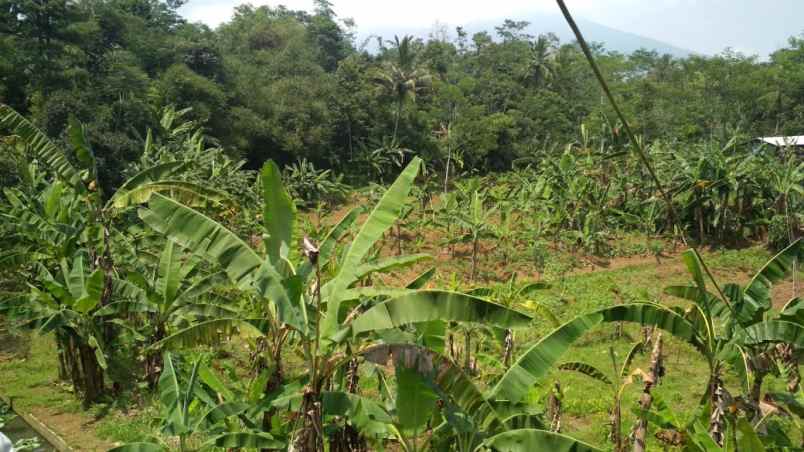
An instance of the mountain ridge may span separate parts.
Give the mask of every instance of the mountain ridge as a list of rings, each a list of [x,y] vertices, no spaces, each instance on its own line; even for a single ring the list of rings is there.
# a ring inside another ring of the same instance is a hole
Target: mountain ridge
[[[675,57],[682,58],[699,53],[688,50],[660,40],[621,30],[579,17],[577,22],[587,41],[603,43],[604,47],[608,50],[629,54],[638,49],[654,50],[661,54],[669,54]],[[461,26],[470,36],[477,32],[487,31],[492,37],[496,37],[495,27],[501,25],[506,18],[495,18],[486,20],[472,21],[462,25],[442,23],[438,22],[429,28],[419,27],[404,27],[391,30],[387,27],[372,28],[368,27],[362,30],[358,26],[357,43],[367,42],[367,49],[376,50],[376,43],[372,41],[372,37],[379,36],[386,40],[392,40],[394,36],[411,35],[418,38],[426,38],[434,31],[434,27],[442,25],[446,26],[450,37],[454,39],[456,26]],[[553,32],[558,36],[562,43],[573,42],[575,38],[571,30],[562,17],[558,14],[530,12],[514,17],[507,17],[513,20],[523,20],[529,23],[525,30],[528,34],[536,35],[543,33]]]

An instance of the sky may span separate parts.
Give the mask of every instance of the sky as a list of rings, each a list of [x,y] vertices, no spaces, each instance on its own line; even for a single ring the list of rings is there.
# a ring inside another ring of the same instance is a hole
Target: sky
[[[565,0],[574,15],[614,28],[659,40],[694,52],[712,55],[728,47],[746,54],[764,57],[775,49],[786,46],[788,37],[804,33],[804,0]],[[358,33],[368,30],[421,27],[428,28],[439,22],[453,27],[475,21],[502,20],[506,18],[517,19],[533,13],[558,14],[559,10],[554,0],[497,0],[489,1],[467,0],[407,0],[401,1],[373,0],[331,0],[339,17],[355,19]],[[189,21],[199,21],[214,27],[231,18],[232,8],[246,0],[190,0],[180,11]],[[292,9],[312,10],[312,0],[250,0],[253,5],[284,5]]]

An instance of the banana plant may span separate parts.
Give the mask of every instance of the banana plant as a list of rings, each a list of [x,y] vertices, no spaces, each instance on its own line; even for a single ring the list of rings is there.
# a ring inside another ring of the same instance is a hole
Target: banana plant
[[[57,239],[56,248],[62,248],[61,256],[43,263],[51,267],[58,265],[59,257],[69,256],[69,248],[83,248],[87,250],[87,261],[92,270],[99,269],[103,272],[103,284],[100,301],[91,308],[98,309],[109,305],[114,268],[113,251],[114,219],[133,204],[144,202],[154,193],[166,192],[183,197],[186,201],[217,202],[225,199],[225,195],[203,186],[166,178],[187,166],[187,162],[173,162],[146,169],[128,179],[113,193],[105,194],[98,173],[97,161],[87,138],[84,126],[71,116],[66,134],[70,149],[61,148],[23,117],[6,105],[0,103],[0,129],[8,130],[26,147],[27,157],[43,164],[54,173],[56,180],[43,208],[45,215],[52,217],[55,212],[65,212],[63,200],[73,198],[75,211],[71,211],[64,215],[74,215],[69,228],[59,228],[59,234],[39,237],[45,240],[35,245],[42,248],[53,248],[49,243]],[[96,400],[103,388],[103,378],[98,378],[91,391],[85,391],[86,400]],[[21,218],[23,224],[29,227],[47,226],[40,223],[42,216],[28,215]],[[100,341],[109,343],[113,338],[111,328],[105,328]],[[85,353],[81,359],[94,360],[94,354]],[[100,362],[88,365],[92,369],[101,369]],[[12,201],[14,209],[19,210],[23,207]],[[6,197],[12,199],[14,194],[7,190]],[[59,217],[57,223],[64,224],[66,219]]]
[[[172,331],[189,323],[237,315],[236,311],[225,306],[227,300],[211,303],[209,293],[219,285],[228,282],[225,273],[220,271],[194,278],[199,271],[199,260],[195,258],[184,258],[182,251],[171,241],[167,241],[150,279],[135,271],[129,272],[124,280],[115,278],[112,284],[112,294],[114,301],[100,309],[98,315],[119,317],[127,313],[142,313],[147,317],[146,330],[141,332],[147,338],[145,346],[146,351],[145,368],[146,380],[153,386],[158,380],[161,367],[161,350],[155,346]]]
[[[486,206],[486,197],[485,193],[479,190],[474,190],[469,195],[467,210],[459,209],[457,210],[453,219],[465,232],[457,239],[463,242],[471,243],[471,264],[470,277],[472,281],[475,281],[477,276],[479,245],[481,239],[494,237],[494,231],[490,220],[497,208]]]
[[[343,255],[335,264],[331,279],[323,281],[320,267],[332,259],[336,244],[358,217],[356,211],[351,212],[317,244],[305,238],[303,249],[304,259],[298,263],[291,262],[292,233],[295,220],[295,206],[282,185],[279,169],[273,162],[267,162],[261,173],[264,205],[263,220],[266,234],[264,258],[234,234],[205,215],[159,194],[153,195],[146,208],[138,212],[144,222],[197,255],[219,266],[237,287],[257,297],[263,304],[262,319],[222,318],[192,325],[165,338],[162,343],[168,346],[220,337],[218,331],[225,327],[238,327],[264,337],[271,344],[269,360],[275,373],[266,386],[266,397],[283,384],[281,355],[285,341],[291,337],[299,341],[308,371],[303,380],[300,427],[296,429],[293,443],[298,447],[318,451],[324,446],[321,435],[323,386],[348,360],[348,351],[357,349],[376,332],[416,324],[437,321],[488,323],[502,327],[524,327],[531,321],[529,316],[475,297],[445,291],[398,289],[355,285],[372,274],[417,261],[406,257],[379,258],[366,262],[365,258],[378,240],[394,225],[422,162],[417,157],[402,172],[399,177],[388,189],[362,225]],[[266,409],[265,428],[269,428],[271,411]],[[251,320],[260,320],[258,328]]]
[[[556,329],[523,353],[491,390],[494,399],[518,402],[526,396],[537,381],[547,375],[570,345],[591,329],[603,323],[618,322],[630,322],[657,327],[694,347],[709,364],[709,376],[705,397],[711,399],[722,390],[721,375],[727,363],[726,358],[729,352],[770,343],[789,343],[796,347],[804,346],[804,328],[799,324],[783,320],[763,319],[762,315],[770,308],[770,285],[789,275],[792,257],[801,253],[800,240],[769,260],[745,288],[733,285],[724,288],[730,295],[730,299],[720,289],[717,297],[706,290],[705,278],[711,277],[699,255],[693,249],[684,253],[683,259],[695,282],[695,286],[668,289],[669,293],[693,301],[692,307],[685,311],[677,311],[652,303],[625,304],[606,308],[577,317]],[[714,411],[714,403],[709,408]]]
[[[746,377],[746,381],[753,379],[761,384],[761,376],[752,371],[762,368],[760,355],[767,350],[768,344],[783,343],[798,349],[804,346],[804,326],[794,318],[771,316],[770,311],[772,307],[771,286],[789,276],[796,261],[801,259],[804,247],[800,238],[772,258],[758,271],[745,287],[732,283],[721,286],[714,279],[700,256],[693,250],[684,253],[683,259],[694,280],[695,286],[672,286],[665,289],[666,293],[694,302],[693,306],[685,314],[701,331],[707,345],[705,354],[710,370],[707,394],[713,415],[710,425],[713,440],[719,445],[723,445],[724,420],[717,406],[720,400],[717,394],[725,391],[720,377],[728,362],[738,362],[737,370]],[[755,386],[749,399],[758,404],[759,388]],[[707,288],[707,279],[716,292],[712,293]]]
[[[698,407],[690,420],[682,420],[677,414],[659,395],[655,393],[654,402],[650,411],[644,414],[649,421],[661,430],[656,434],[656,438],[665,446],[682,446],[684,451],[699,452],[734,452],[739,451],[764,452],[769,445],[773,451],[772,444],[777,440],[761,436],[758,430],[760,426],[737,414],[728,416],[724,436],[724,445],[717,444],[710,436],[704,421],[707,416],[707,411],[705,406]],[[781,444],[791,444],[790,439],[783,436]]]
[[[231,431],[232,425],[240,425],[244,420],[248,421],[244,414],[250,406],[241,402],[219,402],[211,388],[203,385],[204,375],[210,375],[210,370],[201,363],[201,359],[195,360],[189,373],[181,368],[171,353],[166,353],[163,360],[165,368],[160,377],[158,388],[161,411],[160,421],[162,433],[170,437],[178,437],[178,450],[182,452],[192,450],[214,450],[218,448],[238,449],[243,448],[260,448],[271,449],[284,448],[286,444],[267,433],[240,428],[236,431]],[[156,439],[151,441],[145,441],[130,443],[110,450],[116,452],[165,452],[176,449]],[[198,447],[188,447],[188,438],[193,435],[203,435],[210,438]]]
[[[85,406],[98,400],[103,393],[104,383],[104,371],[107,367],[104,334],[104,329],[111,325],[100,316],[96,307],[100,304],[104,285],[104,273],[99,269],[91,270],[86,253],[76,252],[72,259],[62,258],[54,272],[40,263],[35,264],[36,271],[32,282],[28,282],[29,292],[27,296],[11,298],[4,303],[13,313],[13,318],[24,326],[35,328],[41,333],[55,333],[59,350],[59,362],[60,374],[69,377],[77,391],[82,394]]]
[[[398,381],[396,400],[397,414],[407,418],[399,427],[420,428],[430,421],[433,433],[422,442],[430,444],[430,449],[441,450],[449,447],[462,452],[493,450],[517,452],[536,451],[599,451],[595,447],[566,436],[544,430],[538,416],[528,412],[527,405],[496,402],[487,398],[474,384],[461,368],[447,358],[422,346],[413,344],[378,344],[361,351],[366,361],[385,367],[393,367],[396,373],[405,375],[404,379]],[[400,443],[404,450],[417,450],[419,442],[400,433]]]
[[[611,429],[609,437],[613,444],[615,452],[621,452],[625,450],[622,435],[621,401],[624,390],[635,381],[635,377],[641,377],[645,373],[638,368],[631,372],[630,368],[633,360],[644,347],[644,342],[639,341],[632,345],[625,357],[621,366],[618,365],[613,348],[609,347],[609,353],[612,363],[613,373],[609,375],[592,365],[584,362],[574,361],[566,362],[558,365],[558,370],[569,371],[580,373],[608,386],[612,390],[613,402],[610,413],[611,421]]]

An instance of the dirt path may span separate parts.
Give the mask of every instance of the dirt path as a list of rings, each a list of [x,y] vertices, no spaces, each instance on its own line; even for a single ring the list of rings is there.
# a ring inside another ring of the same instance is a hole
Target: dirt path
[[[30,411],[34,416],[56,433],[71,447],[75,450],[98,452],[107,451],[116,445],[100,439],[96,436],[95,427],[96,420],[84,413],[62,412],[45,407],[35,407]]]

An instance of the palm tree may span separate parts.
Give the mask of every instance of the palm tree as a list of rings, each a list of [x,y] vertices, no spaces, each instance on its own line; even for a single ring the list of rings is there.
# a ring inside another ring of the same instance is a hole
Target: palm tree
[[[385,92],[393,98],[396,106],[391,146],[395,146],[397,137],[399,123],[404,104],[408,100],[415,101],[418,93],[425,89],[429,85],[431,77],[426,70],[416,66],[416,56],[411,46],[413,40],[413,36],[404,36],[401,40],[396,35],[393,43],[395,51],[395,61],[387,61],[375,73],[373,78],[374,82],[381,86]]]
[[[530,58],[527,65],[526,80],[530,81],[535,87],[542,87],[553,78],[556,72],[557,38],[553,33],[540,34],[536,40],[530,43]]]

